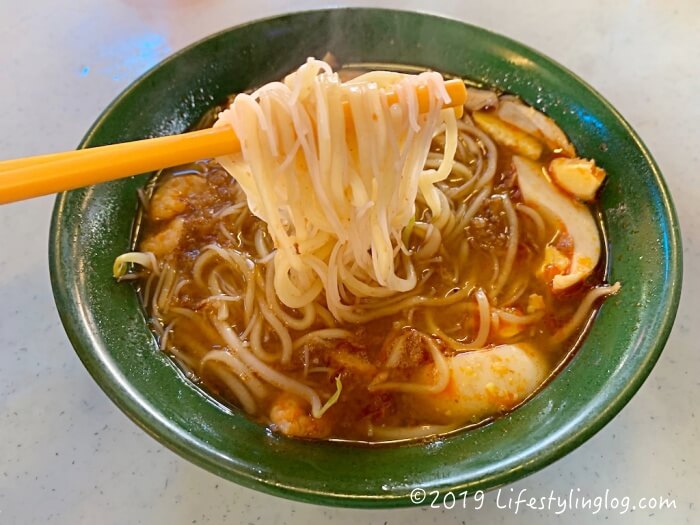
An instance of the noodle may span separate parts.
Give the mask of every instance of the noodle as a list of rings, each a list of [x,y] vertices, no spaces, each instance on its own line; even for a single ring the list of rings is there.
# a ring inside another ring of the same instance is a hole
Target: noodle
[[[505,194],[501,196],[508,221],[508,242],[507,251],[503,265],[492,291],[493,296],[498,296],[510,275],[515,258],[517,250],[519,238],[519,230],[518,221],[515,210],[510,200]]]
[[[348,339],[352,334],[350,331],[342,329],[336,329],[330,328],[328,329],[322,329],[307,333],[294,341],[293,348],[296,349],[300,348],[311,342],[330,339]]]
[[[537,238],[541,243],[544,239],[545,235],[545,224],[540,214],[530,207],[525,205],[519,202],[516,206],[516,210],[520,212],[532,220],[536,227]]]
[[[320,399],[316,393],[310,388],[303,384],[293,380],[270,367],[258,359],[251,353],[247,351],[241,341],[233,332],[230,327],[215,319],[211,320],[228,346],[240,359],[244,363],[257,375],[269,383],[284,390],[292,392],[307,400],[311,405],[311,410],[315,417],[320,417],[321,405]]]
[[[479,330],[474,340],[470,343],[463,343],[462,341],[451,338],[440,329],[434,322],[430,313],[428,313],[428,321],[432,331],[444,342],[451,348],[458,352],[479,349],[484,347],[488,338],[491,325],[491,312],[487,296],[481,288],[475,292],[479,314]]]
[[[452,110],[440,110],[442,102],[448,100],[441,76],[436,73],[424,73],[414,77],[408,76],[393,84],[403,118],[396,119],[397,111],[388,106],[376,83],[355,83],[352,89],[345,88],[325,63],[311,59],[282,83],[271,84],[249,95],[241,94],[235,98],[231,108],[222,113],[216,125],[231,124],[242,143],[242,154],[218,159],[244,188],[251,211],[265,221],[276,249],[274,287],[279,298],[287,307],[300,308],[311,303],[323,287],[335,281],[321,278],[309,262],[320,254],[303,243],[309,239],[322,238],[335,243],[336,263],[328,263],[329,274],[342,267],[347,272],[350,259],[377,285],[394,292],[404,292],[413,288],[417,281],[411,271],[403,278],[394,266],[394,241],[413,215],[413,204],[419,191],[435,217],[446,216],[435,183],[445,179],[451,171],[457,144],[457,123]],[[445,126],[445,155],[436,168],[423,168],[434,129],[442,122]],[[428,86],[431,92],[430,111],[419,115],[415,88],[420,84]],[[347,138],[342,107],[342,95],[349,99],[355,133]],[[338,306],[337,292],[326,288],[327,302],[336,318],[343,319],[345,309]],[[357,157],[345,154],[341,148],[352,136],[357,144]],[[291,155],[302,156],[307,171],[301,174],[289,160]],[[279,141],[273,128],[279,133],[296,136],[296,142]],[[351,190],[351,199],[346,199],[338,183],[345,180]],[[294,198],[302,188],[308,191],[308,199],[301,201]],[[386,80],[379,74],[374,74],[377,81]],[[272,155],[264,154],[270,148]]]
[[[228,367],[235,372],[238,376],[258,398],[264,398],[267,394],[267,389],[263,384],[256,376],[252,374],[251,369],[238,359],[226,351],[219,350],[208,352],[202,360],[200,366],[200,376],[203,372],[203,367],[209,363],[218,362]]]

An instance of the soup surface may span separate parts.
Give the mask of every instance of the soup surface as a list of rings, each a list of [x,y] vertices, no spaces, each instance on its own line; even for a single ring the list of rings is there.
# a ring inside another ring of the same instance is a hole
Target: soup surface
[[[419,279],[415,289],[385,297],[356,298],[349,288],[339,287],[343,303],[351,306],[346,320],[333,317],[322,293],[309,307],[295,309],[283,305],[274,291],[274,249],[266,224],[250,211],[243,189],[215,159],[209,159],[161,172],[144,193],[136,249],[152,258],[150,269],[135,270],[122,278],[134,279],[162,350],[172,356],[186,373],[212,395],[274,430],[294,437],[367,441],[387,441],[426,437],[477,424],[512,410],[535,392],[575,348],[599,298],[617,291],[618,286],[603,286],[605,256],[591,206],[597,187],[586,186],[588,179],[605,176],[593,163],[577,158],[573,147],[552,122],[514,97],[470,88],[468,102],[458,124],[459,139],[451,176],[437,184],[452,210],[449,221],[436,225],[428,205],[419,198],[415,204],[415,216],[401,234],[401,249],[411,256]],[[443,157],[445,129],[435,132],[425,167],[436,168]],[[592,268],[576,277],[572,269],[577,259]],[[318,396],[323,409],[313,414],[308,392]],[[198,126],[209,127],[221,108],[214,108]],[[251,356],[232,352],[232,336]],[[598,259],[576,250],[594,244]],[[571,226],[571,220],[593,224],[595,231]],[[546,185],[545,194],[532,195],[539,185]],[[552,199],[575,210],[559,210]]]

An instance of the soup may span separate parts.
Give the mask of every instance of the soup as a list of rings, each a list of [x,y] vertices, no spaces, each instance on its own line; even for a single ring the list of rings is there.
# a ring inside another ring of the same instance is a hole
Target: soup
[[[481,423],[514,409],[540,388],[574,350],[599,298],[618,292],[619,284],[604,286],[604,256],[599,228],[590,207],[606,173],[592,161],[578,158],[573,146],[553,121],[512,96],[469,87],[466,106],[455,114],[438,106],[441,76],[405,76],[394,73],[344,71],[340,79],[319,61],[310,61],[281,84],[234,98],[228,114],[217,107],[204,117],[199,127],[229,121],[242,141],[244,153],[236,158],[208,159],[162,172],[143,196],[136,251],[117,259],[115,273],[120,279],[135,280],[161,350],[171,355],[188,375],[208,392],[277,432],[293,437],[371,442],[422,438]],[[428,111],[419,114],[409,92],[421,83],[436,94]],[[340,94],[351,93],[352,119],[342,115]],[[398,92],[398,102],[391,106],[381,102],[385,90]]]

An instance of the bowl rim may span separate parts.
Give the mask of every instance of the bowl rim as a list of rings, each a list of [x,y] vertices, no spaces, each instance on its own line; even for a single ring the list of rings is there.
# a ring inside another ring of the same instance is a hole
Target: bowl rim
[[[302,502],[351,507],[416,507],[407,497],[367,496],[346,495],[328,491],[309,490],[295,485],[287,485],[263,478],[241,468],[237,471],[222,467],[215,459],[214,449],[184,433],[150,411],[148,402],[107,366],[93,352],[94,340],[83,336],[80,319],[63,310],[61,303],[71,302],[73,289],[61,276],[60,245],[64,208],[69,191],[56,196],[49,233],[49,269],[54,298],[63,326],[78,356],[94,380],[120,410],[161,444],[208,471],[247,487]],[[681,233],[676,211],[669,190],[657,164],[642,140],[620,113],[595,89],[573,72],[540,52],[504,35],[458,20],[457,22],[509,45],[516,45],[557,69],[581,85],[615,118],[643,156],[659,192],[661,205],[668,221],[668,292],[663,299],[666,305],[658,329],[647,346],[647,358],[601,411],[589,417],[581,427],[569,430],[556,438],[546,450],[538,450],[519,471],[501,471],[488,477],[487,485],[490,490],[522,478],[556,461],[596,434],[629,402],[653,369],[670,335],[680,301],[683,274]],[[158,69],[178,59],[192,49],[231,31],[292,16],[341,11],[411,14],[453,22],[451,18],[421,11],[376,8],[333,7],[289,12],[253,20],[221,30],[198,40],[167,57],[136,78],[102,111],[80,142],[78,149],[84,149],[115,108],[146,79]],[[442,494],[450,489],[440,489]]]

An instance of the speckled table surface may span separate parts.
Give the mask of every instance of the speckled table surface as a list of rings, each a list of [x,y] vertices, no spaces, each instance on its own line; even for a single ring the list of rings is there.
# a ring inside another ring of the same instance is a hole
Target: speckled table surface
[[[675,199],[684,232],[686,275],[680,313],[666,349],[653,373],[631,403],[598,435],[559,462],[518,483],[453,509],[409,509],[393,511],[338,510],[290,502],[238,487],[184,461],[146,435],[116,409],[86,373],[65,336],[52,300],[47,265],[48,228],[53,197],[0,207],[0,523],[290,523],[528,523],[547,524],[563,518],[572,523],[697,523],[700,519],[700,417],[696,417],[700,366],[698,308],[700,280],[693,272],[700,262],[699,161],[700,4],[691,0],[671,2],[629,0],[560,2],[556,0],[504,3],[446,0],[441,2],[376,0],[348,2],[344,4],[425,10],[467,21],[510,36],[543,52],[582,76],[612,102],[639,132],[659,162]],[[36,0],[32,2],[0,2],[0,159],[71,149],[108,102],[141,73],[169,54],[215,31],[252,19],[324,5],[310,0],[254,2],[215,0]],[[515,508],[519,496],[536,499],[546,509]],[[584,497],[592,498],[592,509],[572,509],[565,506]],[[648,509],[662,497],[674,500],[676,509]],[[542,504],[552,494],[560,500]]]

